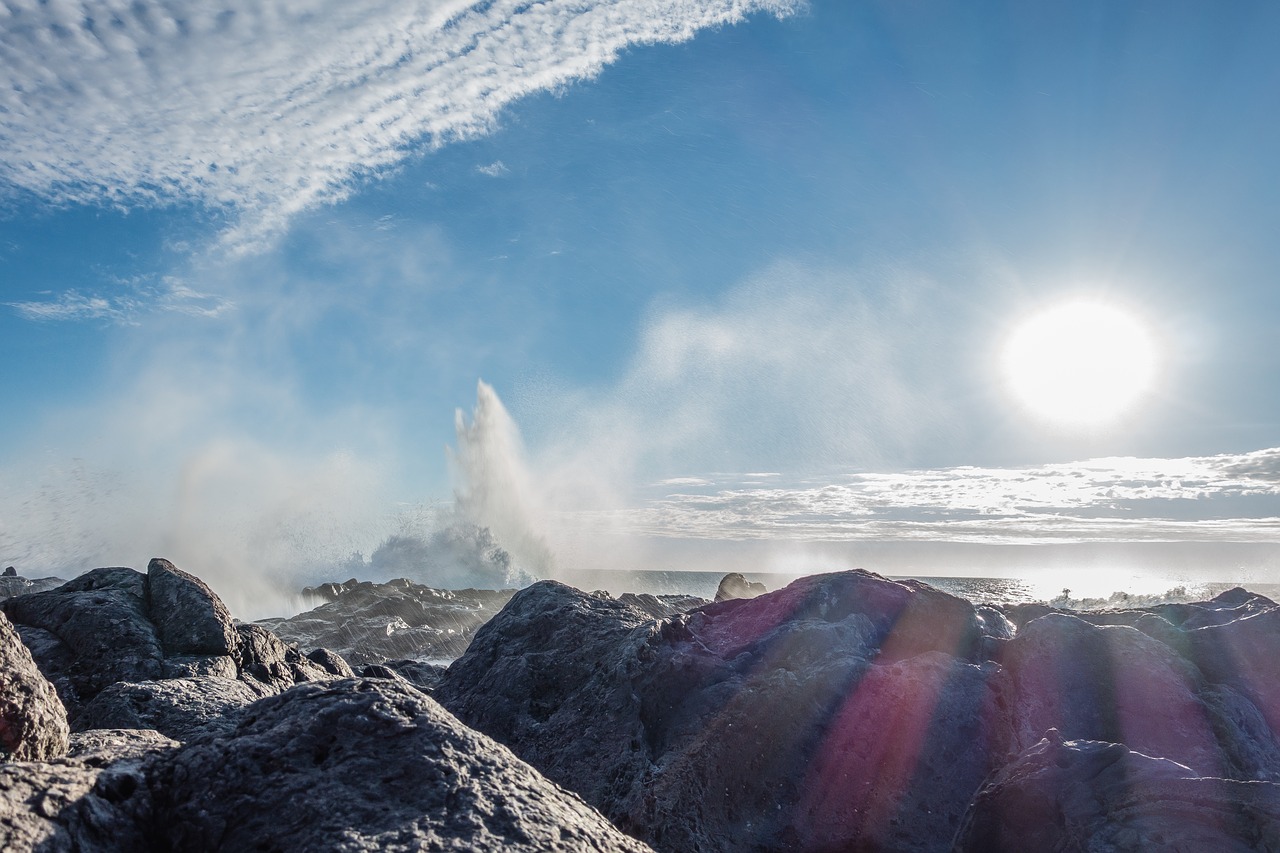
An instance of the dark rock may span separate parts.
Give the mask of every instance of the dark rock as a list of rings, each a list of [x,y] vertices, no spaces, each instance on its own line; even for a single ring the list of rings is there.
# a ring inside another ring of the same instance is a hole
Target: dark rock
[[[95,569],[51,591],[15,597],[0,602],[0,606],[26,637],[22,625],[48,632],[33,640],[31,647],[37,664],[55,686],[72,720],[83,705],[107,685],[120,681],[145,681],[163,676],[163,654],[158,634],[148,617],[146,607],[146,576],[127,568]]]
[[[234,657],[215,655],[178,655],[166,657],[163,663],[162,677],[166,679],[200,677],[209,676],[221,678],[236,679],[239,673]]]
[[[1170,647],[1129,626],[1095,626],[1073,615],[1051,614],[1031,621],[1002,649],[1003,681],[1010,711],[1009,752],[1015,755],[1037,743],[1051,727],[1060,731],[1065,739],[1120,742],[1148,756],[1167,758],[1193,768],[1200,775],[1218,776],[1224,773],[1223,759],[1204,706],[1196,694],[1202,684],[1200,673]]]
[[[1152,850],[1220,851],[1226,853],[1280,849],[1280,785],[1196,777],[1188,768],[1168,760],[1150,757],[1111,742],[1066,741],[1055,731],[997,773],[979,793],[956,840],[955,850],[993,853],[1033,851]]]
[[[260,696],[242,681],[213,677],[197,677],[134,683],[121,682],[107,687],[88,703],[76,721],[76,730],[97,729],[152,729],[173,740],[186,741],[203,734],[224,734],[232,728],[241,709]]]
[[[1248,698],[1263,714],[1271,731],[1280,732],[1280,607],[1273,607],[1232,621],[1187,631],[1190,648],[1189,656],[1210,682],[1229,686]]]
[[[0,600],[16,596],[51,590],[63,585],[66,581],[60,578],[52,577],[31,579],[15,576],[2,576],[0,580]]]
[[[156,628],[165,655],[191,655],[230,656],[234,654],[238,641],[235,625],[230,613],[220,599],[203,581],[177,568],[167,560],[155,558],[149,562],[147,573],[147,612]]]
[[[147,775],[156,809],[149,824],[156,848],[189,851],[257,849],[279,851],[343,850],[644,851],[646,846],[621,834],[576,797],[551,784],[501,746],[463,726],[425,695],[391,681],[347,680],[321,685],[306,684],[251,705],[230,737],[199,741],[153,762]]]
[[[990,767],[994,667],[965,663],[980,648],[981,630],[972,605],[921,584],[893,582],[861,571],[813,577],[752,600],[721,601],[659,623],[621,602],[580,592],[553,582],[540,582],[518,593],[501,613],[479,630],[466,654],[449,667],[434,695],[463,720],[507,744],[551,778],[577,791],[625,830],[669,851],[857,849],[857,843],[912,844],[934,831],[946,836],[921,849],[940,849]],[[928,820],[893,809],[864,790],[871,782],[904,795],[908,809],[933,808]],[[878,830],[867,829],[849,808],[860,799],[886,819]],[[919,736],[930,751],[898,755]]]
[[[1006,640],[1012,639],[1016,635],[1017,629],[1013,622],[1009,619],[997,608],[987,605],[981,605],[974,608],[977,616],[982,634],[993,639]]]
[[[407,660],[387,661],[384,666],[395,672],[416,687],[424,692],[431,693],[438,685],[444,673],[446,668],[440,665],[405,659]]]
[[[16,567],[12,566],[9,566],[4,569],[3,576],[7,578],[12,577],[17,577]]]
[[[243,624],[236,626],[240,637],[237,659],[241,674],[241,679],[261,696],[272,695],[302,682],[332,679],[332,675],[320,665],[303,656],[295,645],[285,643],[267,629],[257,624]]]
[[[40,672],[30,652],[9,620],[0,612],[0,761],[45,761],[62,756],[67,752],[69,731],[66,712],[53,686]]]
[[[140,760],[160,751],[181,746],[179,742],[151,729],[90,729],[71,734],[67,757],[80,760],[95,767],[104,767],[122,760]]]
[[[311,662],[316,664],[333,676],[347,678],[354,677],[355,673],[343,658],[335,652],[324,648],[319,648],[311,651],[306,656]]]
[[[697,596],[683,595],[661,595],[625,593],[617,597],[619,601],[630,606],[654,619],[665,619],[704,605],[710,602]]]
[[[438,590],[400,579],[383,584],[351,580],[341,584],[326,584],[319,587],[316,600],[329,599],[325,604],[287,619],[266,619],[256,623],[271,630],[286,642],[305,648],[326,647],[343,656],[354,668],[391,659],[450,660],[464,652],[475,630],[494,615],[511,597],[514,590]]]
[[[740,573],[728,573],[721,579],[714,597],[715,602],[737,599],[752,599],[767,592],[765,584],[757,582],[750,582]]]
[[[1013,605],[1003,605],[996,607],[1007,617],[1017,630],[1021,630],[1026,624],[1035,619],[1051,613],[1058,613],[1063,611],[1042,603],[1025,603]]]

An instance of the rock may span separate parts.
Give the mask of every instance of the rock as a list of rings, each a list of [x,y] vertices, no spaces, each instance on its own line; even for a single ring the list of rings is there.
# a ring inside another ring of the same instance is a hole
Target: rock
[[[1204,706],[1196,694],[1203,682],[1198,671],[1168,646],[1129,626],[1095,626],[1075,616],[1055,613],[1031,621],[1002,649],[1003,681],[1010,717],[1008,752],[1016,755],[1039,741],[1051,727],[1061,732],[1064,739],[1120,742],[1148,756],[1167,758],[1195,769],[1200,775],[1217,776],[1224,774],[1223,758]]]
[[[66,712],[52,684],[44,677],[12,624],[4,615],[0,613],[0,761],[44,761],[62,756],[67,752],[69,730]]]
[[[445,667],[435,664],[411,660],[386,661],[385,666],[405,679],[418,689],[429,694],[437,687],[445,671]]]
[[[143,831],[150,824],[150,800],[143,768],[148,760],[178,745],[154,732],[98,732],[91,735],[72,735],[73,756],[46,763],[0,763],[0,849],[14,853],[90,851],[146,851],[151,849]]]
[[[120,682],[106,688],[87,704],[76,721],[76,730],[97,729],[151,729],[177,741],[187,741],[204,734],[223,734],[233,728],[239,711],[260,696],[242,681],[206,676],[135,683]]]
[[[74,719],[81,707],[107,685],[120,681],[145,681],[163,676],[163,655],[160,639],[146,611],[146,576],[127,568],[95,569],[51,591],[19,596],[0,602],[0,607],[26,637],[21,625],[47,631],[30,644],[38,666],[56,686],[70,718]]]
[[[149,824],[155,848],[190,851],[261,849],[279,851],[343,850],[642,851],[649,848],[619,832],[576,797],[546,781],[506,749],[462,725],[425,695],[392,681],[346,680],[321,685],[308,683],[251,705],[231,736],[193,743],[152,763],[147,777],[155,811]]]
[[[1061,850],[1189,850],[1228,853],[1280,849],[1280,785],[1197,777],[1189,768],[1165,759],[1150,757],[1114,743],[1064,740],[1055,730],[997,773],[978,795],[956,839],[955,850],[991,853]]]
[[[707,600],[696,596],[684,595],[661,595],[625,593],[617,597],[619,601],[630,606],[654,619],[665,619],[707,604]]]
[[[256,624],[242,624],[237,626],[240,639],[237,652],[237,661],[242,679],[260,696],[272,695],[302,682],[329,679],[333,677],[325,668],[303,656],[294,644],[286,644],[266,628]]]
[[[1273,732],[1280,732],[1280,617],[1280,607],[1273,607],[1235,620],[1186,631],[1190,646],[1189,657],[1210,682],[1228,686],[1249,699],[1262,713]]]
[[[199,677],[208,676],[231,679],[236,679],[239,674],[235,658],[230,656],[210,655],[180,655],[166,657],[163,662],[162,678],[169,679]]]
[[[30,579],[18,576],[14,567],[8,567],[5,574],[0,577],[0,600],[16,596],[46,591],[59,587],[65,583],[64,579],[53,577]]]
[[[765,584],[757,582],[750,582],[741,573],[728,573],[721,579],[714,597],[715,602],[737,599],[752,599],[767,592]]]
[[[10,577],[17,577],[16,567],[12,566],[9,566],[4,569],[3,576],[7,578]]]
[[[347,678],[354,677],[355,673],[343,658],[335,652],[324,648],[319,648],[311,651],[306,656],[310,661],[316,664],[333,676]]]
[[[921,849],[941,849],[989,768],[994,696],[989,684],[997,668],[968,662],[980,647],[981,631],[972,605],[921,584],[893,582],[861,571],[812,577],[754,599],[721,601],[657,623],[620,601],[589,595],[554,582],[540,582],[516,594],[505,609],[477,632],[468,651],[449,667],[434,695],[463,720],[509,746],[550,778],[580,793],[625,830],[667,851],[857,849],[857,843],[913,843],[933,831],[941,834]],[[849,810],[869,780],[905,795],[903,802],[936,810],[927,820],[878,805],[887,823],[872,832]],[[899,758],[894,747],[909,745],[915,736],[930,750]],[[886,737],[885,708],[891,707],[897,730]]]
[[[351,580],[341,584],[325,584],[315,590],[304,590],[304,598],[309,591],[313,600],[329,600],[316,608],[286,619],[261,620],[257,623],[277,634],[284,641],[305,648],[326,647],[342,655],[353,668],[392,659],[451,660],[464,652],[475,630],[494,615],[511,597],[514,590],[438,590],[400,579],[381,584]]]
[[[147,611],[156,628],[165,655],[192,655],[229,656],[234,655],[238,641],[235,625],[230,613],[220,599],[203,581],[177,568],[167,560],[155,557],[149,563],[147,573]]]

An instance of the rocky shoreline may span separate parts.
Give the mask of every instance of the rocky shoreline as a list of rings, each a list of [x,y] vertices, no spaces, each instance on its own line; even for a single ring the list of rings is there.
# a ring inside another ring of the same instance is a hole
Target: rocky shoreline
[[[101,568],[49,590],[21,592],[0,602],[0,846],[4,850],[657,850],[672,853],[725,851],[1280,850],[1280,606],[1239,588],[1205,602],[1077,614],[1040,605],[978,606],[914,581],[891,581],[860,570],[808,577],[768,594],[727,578],[717,601],[583,592],[550,580],[516,591],[437,591],[408,582],[327,584],[316,590],[318,608],[290,619],[238,625],[205,583],[158,558],[145,571]],[[446,669],[429,659],[459,655]]]

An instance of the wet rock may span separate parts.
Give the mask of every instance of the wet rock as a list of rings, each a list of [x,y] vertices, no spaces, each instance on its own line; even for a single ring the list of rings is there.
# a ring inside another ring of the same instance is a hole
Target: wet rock
[[[156,628],[165,655],[191,655],[230,656],[235,653],[238,640],[234,622],[229,611],[215,593],[200,579],[181,570],[165,559],[153,558],[147,567],[147,612]]]
[[[306,657],[312,662],[316,664],[333,676],[347,678],[354,677],[355,673],[343,658],[335,652],[324,648],[319,648],[307,653]]]
[[[411,660],[386,661],[385,666],[398,674],[417,688],[430,694],[438,685],[445,671],[445,667],[441,665]]]
[[[1042,850],[1199,850],[1227,853],[1280,849],[1280,785],[1197,777],[1189,768],[1165,759],[1153,758],[1114,743],[1064,740],[1055,730],[997,773],[978,795],[956,840],[955,850],[997,853]]]
[[[200,677],[209,676],[222,678],[237,679],[239,671],[234,657],[218,655],[178,655],[166,657],[163,663],[162,677],[166,679]]]
[[[66,581],[60,578],[52,577],[29,579],[16,575],[16,569],[13,575],[7,574],[0,578],[0,600],[12,597],[50,590],[63,585]]]
[[[349,850],[638,851],[649,849],[621,833],[575,796],[551,784],[501,746],[463,726],[425,695],[391,681],[345,680],[322,685],[306,684],[252,705],[230,737],[196,742],[153,763],[147,776],[156,809],[149,825],[156,848],[191,851],[266,849],[278,851]]]
[[[438,590],[400,579],[381,584],[351,580],[341,584],[325,584],[310,591],[315,600],[328,600],[316,608],[286,619],[261,620],[257,623],[277,634],[284,641],[306,649],[325,647],[342,655],[353,668],[393,659],[450,660],[464,652],[475,630],[490,618],[513,596],[514,590]]]
[[[270,631],[258,624],[242,624],[237,626],[240,641],[237,650],[237,662],[242,680],[260,696],[272,695],[302,682],[328,680],[334,676],[322,666],[303,656],[295,645],[285,643]]]
[[[180,746],[179,742],[151,729],[91,729],[71,734],[67,758],[78,759],[92,766],[104,767],[122,760],[140,760],[160,751]]]
[[[750,582],[740,573],[728,573],[721,579],[713,600],[717,602],[736,599],[752,599],[767,592],[765,584],[757,582]]]
[[[1004,647],[1001,660],[1010,716],[1008,753],[1017,754],[1038,742],[1051,727],[1070,740],[1092,740],[1122,743],[1146,755],[1171,759],[1196,770],[1201,775],[1224,775],[1222,754],[1197,691],[1204,685],[1198,671],[1171,648],[1130,626],[1095,626],[1075,616],[1058,613],[1032,620]]]
[[[15,761],[44,761],[62,756],[67,752],[69,730],[66,712],[52,684],[44,677],[12,624],[4,615],[0,613],[0,760]]]
[[[661,595],[625,593],[617,597],[619,601],[630,606],[654,619],[665,619],[707,604],[707,600],[696,596],[682,595]]]
[[[120,682],[106,688],[87,704],[76,721],[76,730],[97,729],[150,729],[178,741],[186,741],[204,734],[223,734],[233,728],[239,711],[260,696],[242,681],[207,676],[134,683]]]
[[[1228,686],[1250,700],[1262,712],[1272,732],[1280,732],[1280,608],[1273,607],[1231,621],[1186,631],[1190,646],[1189,656],[1210,682]]]

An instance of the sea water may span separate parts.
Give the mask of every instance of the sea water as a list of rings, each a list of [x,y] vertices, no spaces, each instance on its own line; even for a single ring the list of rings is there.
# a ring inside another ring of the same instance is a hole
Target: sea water
[[[1271,583],[1210,581],[1171,576],[1109,572],[1083,572],[1065,573],[1057,571],[1018,577],[913,576],[917,580],[973,603],[1007,605],[1041,601],[1062,607],[1091,610],[1149,606],[1170,602],[1203,601],[1235,586],[1241,586],[1274,600],[1280,600],[1280,584]],[[577,573],[566,581],[584,590],[602,590],[616,596],[626,592],[649,593],[656,595],[688,595],[712,599],[723,576],[723,572],[638,570],[634,571],[605,571]],[[796,579],[797,575],[743,572],[748,581],[761,583],[770,591],[780,589]],[[906,577],[888,576],[896,581]]]

